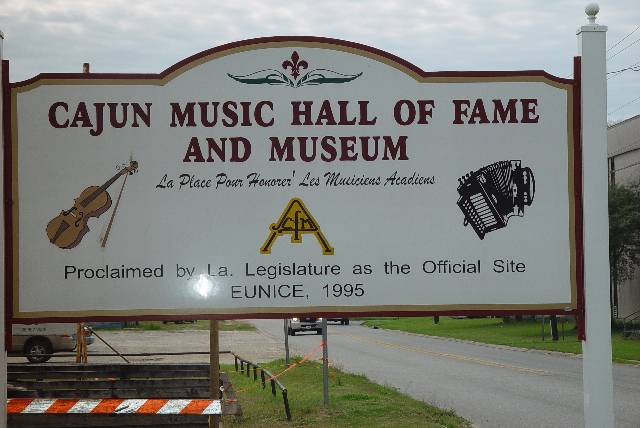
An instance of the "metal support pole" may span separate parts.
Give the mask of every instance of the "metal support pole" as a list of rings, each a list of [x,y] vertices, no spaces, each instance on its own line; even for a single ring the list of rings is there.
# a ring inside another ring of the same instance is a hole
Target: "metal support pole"
[[[288,394],[286,389],[283,389],[282,392],[283,399],[284,403],[286,416],[288,421],[291,421],[291,413],[288,398]]]
[[[583,218],[585,323],[586,340],[582,341],[583,355],[583,383],[585,428],[614,427],[612,363],[610,311],[608,241],[608,223],[607,140],[606,35],[607,27],[595,23],[599,7],[595,4],[589,4],[585,9],[589,22],[577,31],[581,61],[581,101],[583,172]]]
[[[210,393],[212,399],[219,399],[220,391],[219,353],[219,325],[217,320],[211,320],[210,323]],[[212,415],[209,419],[209,426],[213,428],[219,428],[220,419],[219,415]]]
[[[555,315],[551,315],[550,318],[550,325],[552,340],[554,341],[558,341],[559,339],[558,329],[557,316]]]
[[[328,366],[328,356],[327,333],[327,319],[323,317],[322,322],[322,330],[323,352],[323,405],[327,408],[329,405],[329,399]]]
[[[284,319],[284,331],[285,351],[285,362],[288,366],[290,357],[289,354],[289,344],[288,323],[288,319]]]
[[[7,424],[7,411],[6,407],[7,397],[7,358],[5,338],[5,295],[3,286],[3,290],[0,294],[0,398],[0,428],[6,428]],[[0,83],[0,117],[0,166],[4,163],[4,146],[10,142],[4,142],[3,109],[3,87],[5,80],[8,82],[8,76],[4,76],[3,57],[2,47],[4,36],[0,30]],[[0,277],[5,287],[8,285],[4,283],[5,277],[5,267],[4,263],[5,257],[4,244],[5,240],[4,217],[4,202],[0,210]],[[4,174],[0,174],[0,189],[4,189]]]

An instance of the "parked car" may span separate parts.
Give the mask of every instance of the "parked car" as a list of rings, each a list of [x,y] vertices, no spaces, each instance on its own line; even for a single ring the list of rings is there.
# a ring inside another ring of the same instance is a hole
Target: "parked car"
[[[342,325],[349,325],[349,318],[327,318],[327,321],[334,322],[338,322]]]
[[[45,324],[16,324],[12,325],[12,335],[11,350],[12,352],[25,354],[29,362],[34,363],[42,363],[50,360],[50,354],[67,351],[73,351],[76,346],[76,324],[56,323],[47,323]],[[94,339],[90,330],[86,328],[84,332],[88,345],[92,343]]]
[[[318,334],[322,334],[322,318],[304,317],[296,318],[298,317],[289,319],[288,328],[288,335],[295,336],[297,332],[308,331],[314,331]]]

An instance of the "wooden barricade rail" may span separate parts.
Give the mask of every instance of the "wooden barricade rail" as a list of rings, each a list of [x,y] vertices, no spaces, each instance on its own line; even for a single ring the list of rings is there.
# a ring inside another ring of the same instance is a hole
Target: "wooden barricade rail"
[[[34,402],[32,406],[44,405],[53,410],[48,413],[8,413],[8,426],[25,428],[40,427],[80,428],[85,427],[157,427],[169,428],[208,427],[208,416],[201,414],[211,403],[209,364],[138,364],[108,364],[8,364],[8,399],[28,399],[23,402],[13,401],[17,407],[30,404],[30,399],[57,399],[56,404],[46,401]],[[240,416],[241,410],[235,392],[226,374],[222,373],[220,378],[224,391],[221,404],[221,414]],[[92,399],[91,405],[98,406],[100,400],[104,400],[98,410],[113,406],[113,413],[95,411],[91,413],[53,413],[54,409],[84,405],[78,399]],[[161,408],[163,413],[169,413],[173,405],[182,406],[180,410],[188,411],[201,406],[203,411],[190,414],[158,414]],[[132,413],[130,406],[136,406],[140,413]]]

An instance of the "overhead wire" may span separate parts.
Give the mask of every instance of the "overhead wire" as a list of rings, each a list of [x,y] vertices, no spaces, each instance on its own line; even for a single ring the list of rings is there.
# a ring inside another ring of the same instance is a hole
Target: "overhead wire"
[[[619,76],[626,71],[633,71],[635,72],[640,71],[640,61],[633,64],[618,70],[606,73],[608,74],[607,80],[614,78]],[[639,101],[640,101],[640,96],[632,100],[625,103],[612,110],[607,112],[607,117],[614,113]],[[624,50],[636,43],[640,40],[639,38],[631,44],[627,46]],[[618,52],[619,54],[622,50]],[[613,57],[607,58],[609,59]]]
[[[640,25],[639,24],[636,28],[621,39],[605,51],[607,52],[611,51],[613,49],[629,37],[639,29],[640,29]]]
[[[636,62],[636,63],[618,70],[607,73],[607,80],[609,80],[619,76],[627,71],[633,71],[635,72],[640,71],[640,62]],[[625,46],[621,49],[606,58],[607,62],[608,61],[633,46],[640,42],[640,38],[638,38]],[[640,101],[640,96],[632,100],[627,102],[608,112],[607,113],[607,117],[614,113],[639,101]],[[640,24],[637,27],[609,48],[607,49],[607,53],[611,51],[636,32],[640,28]]]
[[[615,109],[608,112],[607,114],[608,116],[615,112],[616,112],[636,102],[640,100],[640,97],[638,97],[626,103],[621,105]]]
[[[633,71],[635,72],[640,71],[640,61],[621,69],[610,72],[607,72],[607,80],[617,77],[626,71]],[[634,29],[613,45],[606,50],[606,54],[619,45],[625,40],[635,33],[640,29],[640,25],[637,25]],[[640,37],[605,59],[608,61],[636,44],[640,42]],[[640,97],[621,105],[607,114],[609,115],[640,100]],[[573,72],[565,77],[566,78],[573,78]]]
[[[609,60],[615,57],[619,54],[623,52],[634,45],[640,42],[640,38],[638,38],[620,50],[607,58],[607,60]]]
[[[619,70],[611,71],[612,72],[607,72],[607,75],[612,75],[607,77],[607,81],[622,74],[623,72],[628,71],[640,71],[640,61],[625,67]]]

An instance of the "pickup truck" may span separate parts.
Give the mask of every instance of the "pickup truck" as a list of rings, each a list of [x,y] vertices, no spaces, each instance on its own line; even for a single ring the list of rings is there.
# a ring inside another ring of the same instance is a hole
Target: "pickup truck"
[[[308,331],[314,331],[318,334],[322,334],[322,318],[304,317],[296,318],[289,319],[288,327],[287,331],[290,336],[295,336],[297,332]]]
[[[76,324],[62,323],[45,323],[43,324],[13,324],[12,329],[11,352],[25,354],[29,362],[36,363],[42,363],[50,360],[50,354],[67,351],[74,351],[76,344]],[[85,328],[85,336],[87,336],[87,345],[91,344],[93,339],[89,330]]]

